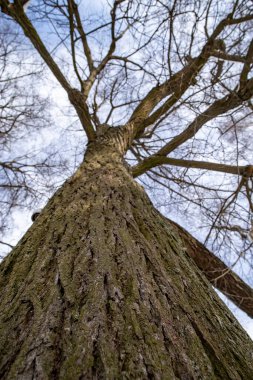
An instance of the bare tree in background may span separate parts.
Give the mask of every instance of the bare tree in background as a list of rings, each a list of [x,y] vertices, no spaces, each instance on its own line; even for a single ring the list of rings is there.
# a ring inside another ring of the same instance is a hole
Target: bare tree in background
[[[234,264],[242,258],[251,264],[252,244],[246,233],[251,229],[253,160],[250,140],[251,134],[253,82],[252,76],[253,48],[252,34],[253,8],[251,1],[229,1],[225,3],[214,1],[130,1],[118,0],[104,5],[96,15],[88,14],[84,3],[47,1],[31,4],[26,15],[22,0],[11,2],[0,0],[1,8],[7,19],[15,20],[67,94],[87,137],[88,144],[84,160],[75,174],[56,192],[30,230],[1,265],[1,374],[3,378],[109,378],[192,378],[252,379],[252,343],[216,295],[208,282],[192,261],[191,256],[209,280],[219,287],[252,316],[252,290],[203,245],[178,225],[166,219],[153,207],[144,190],[132,177],[138,178],[154,195],[157,204],[166,204],[170,214],[178,219],[184,217],[186,227],[191,223],[203,229],[205,244]]]
[[[43,148],[37,151],[32,147],[27,152],[27,142],[33,142],[36,138],[36,133],[50,126],[49,102],[46,98],[39,95],[38,88],[42,71],[42,66],[33,59],[28,45],[23,42],[20,33],[14,25],[10,26],[1,16],[0,45],[0,94],[1,98],[0,111],[0,147],[1,151],[0,168],[0,230],[3,234],[9,226],[11,212],[17,207],[24,209],[35,205],[45,192],[46,180],[50,174],[55,174],[59,165],[59,159],[51,152],[43,153]],[[0,244],[11,247],[9,243],[1,240]]]

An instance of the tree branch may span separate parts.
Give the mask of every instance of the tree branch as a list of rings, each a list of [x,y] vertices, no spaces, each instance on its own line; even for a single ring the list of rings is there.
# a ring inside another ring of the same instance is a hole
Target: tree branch
[[[220,291],[238,307],[245,312],[249,316],[253,319],[253,289],[247,284],[221,260],[212,253],[207,248],[184,229],[173,221],[167,219],[176,229],[183,241],[187,253],[210,282],[210,283]]]
[[[250,71],[252,62],[253,62],[253,38],[250,44],[245,60],[245,63],[242,70],[240,77],[240,82],[242,86],[247,80],[248,76],[248,75]]]
[[[147,171],[157,166],[164,165],[170,165],[179,167],[190,168],[202,169],[220,172],[237,175],[244,175],[247,169],[251,165],[241,166],[236,166],[216,163],[210,162],[189,160],[177,159],[164,156],[157,156],[155,155],[146,160],[144,160],[139,164],[132,168],[133,177],[137,177],[143,174]]]
[[[88,110],[86,103],[86,99],[83,94],[79,91],[72,88],[61,71],[56,63],[48,51],[34,27],[26,15],[24,11],[21,3],[17,2],[11,4],[7,1],[1,0],[0,5],[2,11],[7,14],[15,20],[22,28],[24,33],[28,38],[54,75],[55,77],[67,93],[70,101],[75,108],[77,112],[84,130],[86,133],[89,140],[93,140],[95,137],[95,133]]]
[[[90,90],[95,81],[98,76],[103,70],[108,62],[112,59],[113,54],[116,48],[116,42],[122,38],[127,29],[120,34],[121,35],[116,36],[115,31],[116,17],[117,7],[122,3],[126,1],[127,0],[117,0],[116,2],[115,0],[111,11],[111,40],[109,48],[107,52],[97,67],[96,67],[92,65],[92,69],[89,76],[85,82],[84,83],[84,92],[85,96],[88,96]]]
[[[196,77],[211,55],[218,49],[219,49],[220,41],[216,40],[219,35],[226,26],[231,25],[250,20],[253,15],[237,19],[233,19],[231,14],[230,14],[219,23],[207,41],[198,57],[192,59],[187,66],[186,66],[161,85],[152,88],[149,92],[136,108],[129,119],[129,123],[134,124],[134,134],[133,139],[140,137],[147,126],[155,122],[161,116],[170,109],[170,108],[185,92],[191,85],[195,83]],[[173,94],[165,103],[148,118],[153,109],[158,105],[160,101],[164,99],[171,94]]]
[[[83,28],[82,23],[78,9],[78,7],[74,0],[71,0],[70,3],[72,4],[73,10],[75,17],[77,25],[77,29],[80,35],[83,47],[84,54],[85,54],[90,72],[92,72],[94,68],[94,65],[91,52],[87,39],[86,35]]]
[[[80,75],[77,65],[76,57],[75,40],[75,29],[73,13],[74,13],[73,7],[75,4],[73,6],[73,2],[70,0],[68,0],[68,4],[69,22],[70,37],[71,47],[71,56],[74,70],[81,87],[82,90],[83,88],[83,81]]]
[[[225,52],[218,51],[214,51],[212,55],[214,57],[215,57],[228,61],[236,62],[245,63],[246,59],[246,57],[244,56],[237,55],[225,53]],[[253,63],[253,59],[252,62],[250,63]]]
[[[14,248],[14,246],[10,244],[3,241],[0,241],[0,244],[5,245],[12,249]]]
[[[204,112],[197,117],[182,133],[178,135],[174,138],[167,144],[161,149],[157,153],[157,155],[166,155],[173,151],[178,147],[194,136],[201,128],[205,124],[215,118],[233,109],[238,107],[241,103],[248,100],[252,97],[253,93],[253,79],[249,79],[246,86],[244,86],[236,92],[232,92],[228,95],[216,101]]]
[[[135,175],[137,176],[144,173],[148,169],[157,165],[158,159],[157,156],[166,156],[187,141],[193,137],[201,128],[205,124],[215,118],[229,111],[238,107],[245,101],[249,100],[253,95],[253,78],[241,82],[240,88],[236,91],[232,92],[221,99],[219,99],[212,104],[208,109],[198,116],[196,118],[183,132],[179,134],[163,147],[156,153],[143,160],[142,162],[135,166],[134,171]],[[168,161],[164,160],[163,163],[169,163]],[[158,166],[163,161],[161,160]],[[170,162],[172,164],[172,160]]]

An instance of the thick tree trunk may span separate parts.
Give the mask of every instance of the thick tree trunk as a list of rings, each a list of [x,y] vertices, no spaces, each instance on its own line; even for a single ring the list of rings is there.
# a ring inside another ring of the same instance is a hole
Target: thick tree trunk
[[[87,154],[85,162],[71,179],[56,193],[40,216],[17,246],[1,265],[0,282],[1,299],[0,304],[0,379],[70,379],[235,379],[253,380],[253,344],[188,255],[176,229],[156,211],[141,186],[135,182],[122,164],[120,158],[110,147]]]

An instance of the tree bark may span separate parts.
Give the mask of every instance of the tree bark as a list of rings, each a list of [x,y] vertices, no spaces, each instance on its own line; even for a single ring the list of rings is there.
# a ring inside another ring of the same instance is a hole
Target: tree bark
[[[0,276],[0,375],[1,379],[161,379],[253,379],[253,345],[251,340],[215,293],[209,283],[185,251],[183,243],[177,231],[153,206],[141,186],[134,181],[121,161],[121,156],[109,145],[89,149],[84,162],[75,174],[54,196],[12,253],[2,262]]]
[[[174,221],[168,220],[177,230],[181,239],[184,243],[186,253],[190,256],[201,271],[215,288],[219,290],[250,317],[253,318],[253,289],[246,283],[230,268],[221,260],[211,252],[200,242],[184,229],[176,223]]]

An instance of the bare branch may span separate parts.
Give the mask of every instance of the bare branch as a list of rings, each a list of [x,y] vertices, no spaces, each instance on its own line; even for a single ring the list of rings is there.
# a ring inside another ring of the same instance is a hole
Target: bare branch
[[[13,4],[9,4],[8,1],[2,1],[0,4],[2,11],[10,16],[20,25],[24,32],[40,55],[46,63],[56,78],[68,94],[70,101],[73,105],[77,112],[83,127],[86,133],[89,140],[93,140],[95,138],[95,134],[86,103],[86,99],[81,93],[77,93],[77,90],[73,89],[70,85],[54,60],[46,48],[40,37],[30,21],[24,12],[23,8],[19,2]]]
[[[220,172],[237,175],[244,175],[249,167],[253,167],[252,165],[246,166],[235,166],[211,162],[199,161],[188,160],[178,159],[162,156],[152,156],[148,159],[140,163],[136,166],[132,168],[132,173],[135,178],[141,175],[152,168],[162,165],[169,165],[187,168],[191,168],[207,170]]]

